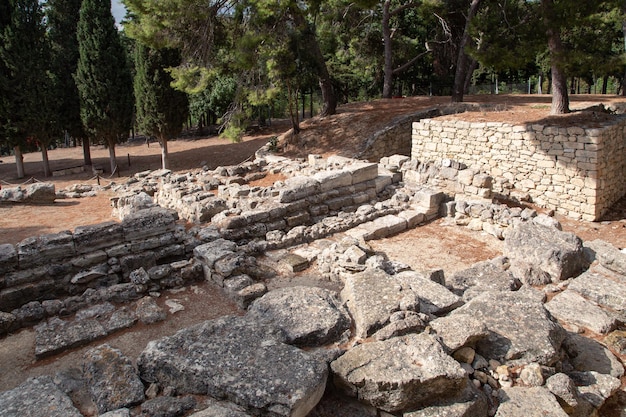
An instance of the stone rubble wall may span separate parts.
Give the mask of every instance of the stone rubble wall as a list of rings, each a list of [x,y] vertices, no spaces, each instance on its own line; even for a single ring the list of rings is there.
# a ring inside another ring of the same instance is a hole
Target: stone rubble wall
[[[186,282],[203,278],[201,266],[190,257],[196,244],[178,223],[176,214],[166,209],[156,207],[129,215],[120,223],[111,221],[89,226],[77,227],[73,233],[68,231],[28,238],[16,245],[8,244],[0,245],[0,310],[4,312],[0,330],[9,331],[34,324],[46,317],[71,314],[79,309],[100,301],[123,301],[140,297],[142,293],[181,285]],[[141,268],[148,279],[138,279],[136,271]]]
[[[424,119],[413,124],[412,139],[412,159],[437,163],[446,160],[455,160],[478,172],[489,174],[504,192],[511,189],[527,193],[537,205],[553,209],[566,216],[591,221],[597,220],[609,207],[626,194],[626,184],[623,180],[626,176],[626,117],[620,116],[610,123],[603,123],[601,127],[585,128],[572,126],[567,128],[538,124],[518,126],[497,122],[478,123],[455,120]]]

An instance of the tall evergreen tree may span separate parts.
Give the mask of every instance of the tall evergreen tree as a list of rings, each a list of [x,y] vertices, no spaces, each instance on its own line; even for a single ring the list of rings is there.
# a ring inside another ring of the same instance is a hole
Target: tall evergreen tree
[[[136,120],[139,130],[145,134],[156,137],[161,147],[163,169],[169,168],[168,146],[168,139],[175,137],[180,133],[188,115],[189,104],[186,94],[171,88],[172,78],[166,69],[180,64],[180,53],[176,50],[167,48],[156,50],[137,42],[135,46],[135,74],[134,83]]]
[[[42,7],[38,0],[9,0],[7,9],[9,12],[4,19],[0,45],[0,59],[3,71],[3,94],[7,92],[0,109],[3,113],[0,117],[3,124],[2,130],[6,143],[14,148],[18,178],[25,175],[23,164],[21,147],[28,136],[38,140],[41,146],[44,163],[44,171],[48,176],[50,172],[47,157],[47,147],[51,139],[50,133],[54,122],[53,108],[54,102],[51,97],[52,78],[48,67],[49,59]]]
[[[80,112],[84,127],[91,137],[104,142],[109,147],[110,164],[112,173],[118,169],[115,154],[115,145],[128,134],[131,126],[133,101],[132,96],[132,80],[125,53],[111,13],[111,0],[83,0],[80,11],[80,16],[77,28],[77,35],[79,47],[79,57],[75,79],[79,93],[81,108]]]
[[[89,140],[85,133],[80,116],[80,101],[77,88],[73,76],[76,72],[79,54],[77,35],[77,26],[81,4],[81,0],[48,0],[46,12],[48,24],[48,34],[51,45],[51,62],[56,84],[55,94],[58,105],[58,123],[60,128],[71,137],[78,140],[82,140],[85,165],[91,165],[91,160]]]

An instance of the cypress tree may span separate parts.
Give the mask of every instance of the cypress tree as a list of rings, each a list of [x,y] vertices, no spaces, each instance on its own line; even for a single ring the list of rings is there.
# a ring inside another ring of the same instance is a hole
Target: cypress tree
[[[154,136],[158,139],[162,153],[162,168],[165,169],[169,167],[167,144],[168,139],[175,137],[180,134],[188,115],[188,100],[186,94],[171,88],[172,76],[164,69],[180,65],[180,55],[178,51],[173,49],[153,49],[137,41],[135,51],[135,73],[134,83],[136,118],[138,129],[146,135]]]
[[[57,116],[59,127],[71,137],[75,139],[82,139],[85,165],[91,165],[89,141],[85,134],[80,115],[80,101],[77,88],[73,76],[76,71],[79,55],[77,35],[77,26],[81,4],[81,0],[48,0],[47,5],[48,34],[51,45],[51,61],[56,83],[55,95],[59,110]]]
[[[109,148],[110,164],[112,173],[118,170],[115,155],[115,146],[121,139],[126,137],[131,127],[132,115],[132,80],[125,53],[111,13],[111,0],[83,0],[81,7],[77,30],[79,57],[75,79],[79,93],[81,119],[88,134],[93,138],[104,143]]]

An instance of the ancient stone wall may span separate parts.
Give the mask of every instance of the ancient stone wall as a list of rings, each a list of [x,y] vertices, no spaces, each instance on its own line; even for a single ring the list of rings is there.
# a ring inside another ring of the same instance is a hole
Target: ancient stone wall
[[[490,174],[503,190],[513,190],[527,192],[535,203],[574,218],[593,221],[599,219],[607,209],[626,193],[626,134],[626,117],[618,116],[610,122],[601,123],[599,127],[561,127],[538,124],[520,126],[497,122],[468,122],[456,120],[425,119],[413,124],[412,139],[412,158],[424,162],[440,161],[448,159],[456,160],[476,170]]]
[[[176,223],[177,215],[163,208],[153,208],[127,216],[122,223],[110,222],[76,228],[73,233],[68,231],[28,238],[16,245],[8,244],[0,245],[0,311],[12,313],[16,322],[10,325],[14,328],[32,324],[48,316],[70,314],[87,305],[101,301],[127,301],[127,297],[138,298],[141,293],[176,286],[192,279],[202,279],[202,267],[190,260],[193,249],[183,228]],[[142,268],[144,273],[139,276],[136,271]]]

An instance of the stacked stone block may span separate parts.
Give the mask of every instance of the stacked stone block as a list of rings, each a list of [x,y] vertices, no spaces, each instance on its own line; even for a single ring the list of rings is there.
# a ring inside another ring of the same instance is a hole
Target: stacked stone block
[[[110,222],[76,228],[73,234],[68,231],[28,238],[15,245],[8,244],[0,245],[0,310],[13,315],[13,328],[31,324],[47,316],[72,313],[93,302],[106,301],[118,302],[145,292],[179,285],[202,277],[202,267],[190,260],[193,246],[183,228],[176,223],[177,215],[159,206],[128,215],[122,223]],[[136,279],[138,270],[142,270],[148,279],[140,282]]]
[[[529,194],[535,203],[574,218],[593,221],[598,219],[609,207],[626,194],[626,155],[625,116],[616,116],[612,121],[602,123],[601,127],[561,127],[537,124],[518,126],[497,122],[484,122],[478,123],[455,120],[424,119],[413,124],[412,143],[412,158],[422,161],[456,160],[479,172],[485,172],[492,176],[496,184],[508,184],[510,188]]]

